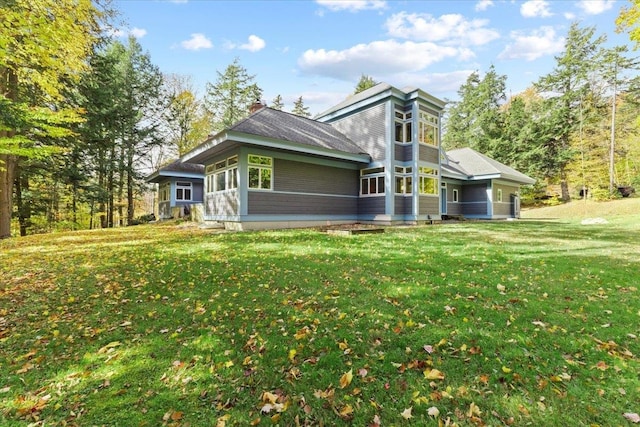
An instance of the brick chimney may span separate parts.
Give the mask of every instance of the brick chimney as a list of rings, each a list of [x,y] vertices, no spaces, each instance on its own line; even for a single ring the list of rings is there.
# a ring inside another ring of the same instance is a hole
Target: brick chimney
[[[250,107],[249,111],[250,113],[251,114],[265,107],[265,106],[258,98]]]

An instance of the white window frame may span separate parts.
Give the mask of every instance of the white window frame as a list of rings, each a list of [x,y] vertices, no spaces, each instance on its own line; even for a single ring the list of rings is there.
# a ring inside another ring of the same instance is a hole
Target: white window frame
[[[273,158],[271,157],[249,154],[247,158],[248,162],[247,181],[249,190],[264,191],[272,191],[274,182],[273,165]],[[258,173],[258,186],[251,186],[251,179],[252,171]],[[269,180],[269,184],[268,188],[262,184],[264,184],[265,179]],[[270,175],[266,179],[265,174]]]
[[[396,195],[403,195],[405,196],[413,194],[412,182],[413,184],[413,168],[410,166],[405,167],[399,166],[395,166],[395,177],[394,184],[395,182],[394,190]],[[397,190],[400,188],[400,191]]]
[[[503,200],[503,193],[502,188],[498,188],[497,191],[496,198],[496,202],[502,202]]]
[[[438,117],[423,111],[420,111],[419,115],[418,132],[418,139],[420,143],[426,145],[434,147],[439,147],[439,121]],[[428,142],[427,135],[431,135],[432,142]]]
[[[238,156],[233,156],[223,160],[219,161],[209,165],[206,168],[206,193],[212,193],[233,190],[237,189],[238,185]]]
[[[411,144],[413,135],[413,126],[412,113],[411,111],[405,112],[395,110],[394,133],[394,138],[396,143],[403,144]]]
[[[457,189],[453,189],[452,192],[452,198],[453,198],[452,202],[457,203],[459,202],[459,190]]]
[[[176,181],[175,196],[175,200],[178,201],[184,202],[188,201],[192,201],[193,193],[193,183],[188,181]],[[180,191],[182,192],[182,196],[179,196]],[[189,197],[185,197],[187,193]]]
[[[418,191],[420,195],[435,196],[440,197],[440,184],[438,176],[438,171],[435,167],[421,166],[418,169]],[[432,192],[426,192],[424,188],[427,188],[426,182],[433,181]]]
[[[374,168],[361,169],[360,173],[361,177],[360,184],[360,188],[359,192],[361,197],[373,197],[383,195],[385,194],[385,167],[376,167]]]

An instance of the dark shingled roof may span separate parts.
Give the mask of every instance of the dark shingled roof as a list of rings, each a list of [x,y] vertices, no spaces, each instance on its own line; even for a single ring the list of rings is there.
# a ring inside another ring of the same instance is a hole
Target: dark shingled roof
[[[364,154],[362,149],[346,136],[328,124],[293,114],[284,112],[267,107],[263,107],[243,120],[231,126],[229,130],[273,139],[286,141],[354,154]]]
[[[442,164],[442,171],[445,176],[449,171],[452,175],[459,174],[465,176],[469,179],[481,179],[485,176],[493,176],[498,175],[502,178],[525,184],[534,184],[535,180],[516,170],[472,149],[467,147],[467,148],[454,149],[446,152],[448,162]]]
[[[191,163],[182,163],[179,158],[171,163],[161,168],[160,167],[160,171],[165,171],[180,172],[198,174],[204,174],[205,170],[204,165]]]

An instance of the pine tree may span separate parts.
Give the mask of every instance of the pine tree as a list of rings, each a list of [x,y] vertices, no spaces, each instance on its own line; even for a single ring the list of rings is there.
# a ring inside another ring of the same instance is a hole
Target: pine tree
[[[355,94],[357,94],[374,86],[378,84],[373,78],[364,74],[362,74],[360,79],[356,86],[354,93]]]
[[[283,99],[282,101],[282,96],[278,94],[274,99],[273,98],[272,105],[269,107],[280,111],[282,111],[284,107]]]
[[[292,111],[292,113],[303,117],[310,117],[311,113],[309,112],[309,108],[304,105],[304,101],[301,95],[294,103],[294,107]]]
[[[262,89],[254,82],[255,76],[249,75],[247,71],[240,63],[237,57],[233,63],[228,66],[224,73],[217,72],[218,78],[214,84],[210,83],[206,84],[205,106],[207,110],[212,116],[212,130],[219,131],[229,127],[238,121],[248,116],[251,105],[262,97]]]

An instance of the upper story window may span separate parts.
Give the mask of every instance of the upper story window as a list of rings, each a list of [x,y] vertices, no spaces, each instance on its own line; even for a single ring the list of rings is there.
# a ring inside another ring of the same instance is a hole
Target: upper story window
[[[412,167],[405,167],[395,166],[395,194],[412,194]]]
[[[192,201],[192,183],[185,181],[176,181],[176,201]]]
[[[248,159],[249,189],[272,190],[273,179],[273,158],[269,157],[254,155],[249,154]]]
[[[376,195],[385,193],[384,175],[385,167],[379,167],[377,168],[370,168],[361,170],[361,181],[360,194],[364,196],[369,195]]]
[[[223,191],[237,188],[238,184],[238,167],[237,169],[238,160],[238,156],[233,156],[210,165],[206,166],[206,191],[209,193]]]
[[[407,112],[395,111],[395,142],[402,143],[412,143],[412,112]]]
[[[422,111],[421,110],[419,120],[419,142],[430,145],[437,146],[439,145],[439,122],[437,117]]]
[[[426,167],[419,167],[418,188],[420,194],[429,195],[439,195],[438,175],[438,171],[434,168]]]

